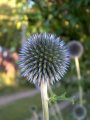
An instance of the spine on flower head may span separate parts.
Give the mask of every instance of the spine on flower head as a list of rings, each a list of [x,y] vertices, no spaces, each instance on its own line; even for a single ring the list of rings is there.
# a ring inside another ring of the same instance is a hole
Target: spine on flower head
[[[41,84],[41,80],[45,81],[51,84],[52,84],[56,81],[59,81],[63,76],[65,74],[69,64],[70,58],[68,47],[65,45],[64,41],[52,34],[46,33],[42,33],[40,34],[35,34],[30,37],[24,44],[21,49],[20,54],[20,63],[21,75],[28,78],[27,79],[31,82],[35,84]]]

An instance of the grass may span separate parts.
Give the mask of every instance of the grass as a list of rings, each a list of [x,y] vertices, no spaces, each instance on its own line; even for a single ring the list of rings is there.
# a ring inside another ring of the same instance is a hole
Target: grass
[[[0,108],[0,120],[26,120],[28,118],[32,117],[32,111],[31,113],[30,109],[32,106],[36,106],[37,107],[37,111],[40,112],[42,110],[41,103],[41,99],[40,94],[39,94],[35,95],[35,96],[22,99],[16,101],[6,106]],[[64,120],[72,120],[72,113],[71,115],[72,110],[72,106],[71,106],[67,108],[63,111],[62,111],[64,118]],[[63,92],[67,90],[63,87],[65,86],[58,86],[57,89],[53,88],[53,90],[54,90],[56,94],[61,95],[59,94],[65,93]],[[89,102],[90,98],[89,93],[88,91],[88,98],[86,102],[88,105],[88,111],[90,111],[90,104],[89,106],[90,100]],[[75,92],[77,88],[75,86],[75,90],[73,87],[70,89],[68,90],[68,94],[69,96],[72,92],[71,91],[72,88],[73,90],[73,92]],[[90,113],[89,114],[90,116]]]
[[[38,93],[37,95],[31,98],[30,96],[30,98],[26,98],[21,100],[19,100],[6,106],[0,108],[0,120],[26,120],[24,119],[29,118],[33,115],[32,114],[30,110],[33,105],[36,106],[37,106],[39,112],[41,109],[41,103],[40,96]]]
[[[41,99],[40,94],[39,94],[35,95],[35,96],[22,99],[16,101],[12,103],[7,105],[8,106],[0,107],[0,120],[26,120],[28,118],[32,117],[32,111],[31,113],[30,109],[33,105],[37,107],[37,111],[40,112],[42,110],[41,103]],[[66,80],[65,78],[66,83],[62,83],[62,84],[58,86],[58,84],[56,84],[57,88],[55,87],[53,87],[53,89],[54,93],[55,93],[60,96],[60,95],[66,91],[67,92],[67,96],[70,97],[73,93],[78,92],[78,88],[76,82],[76,81],[71,82],[72,80],[73,79],[69,77],[69,79],[66,75]],[[74,119],[72,117],[72,106],[69,107],[62,111],[62,112],[64,119],[65,120],[70,120]],[[11,89],[9,88],[4,90],[6,91],[2,92],[2,96],[4,93],[4,95],[8,93],[8,94],[12,94],[13,92],[14,91],[14,92],[23,91],[23,90],[27,89],[29,89],[29,87],[26,87],[23,89],[24,87],[22,87],[20,88],[19,86],[19,88],[14,90],[13,88],[13,91],[12,90],[11,92],[12,88]],[[88,89],[86,88],[90,88],[90,79],[89,81],[90,76],[86,77],[86,75],[83,79],[84,83],[83,83],[84,85],[83,86],[85,91]],[[87,94],[86,104],[88,112],[89,118],[90,116],[90,96],[89,94],[90,90]],[[90,118],[88,119],[89,120]]]
[[[31,117],[32,115],[32,114],[31,110],[30,110],[33,105],[37,107],[38,112],[41,111],[41,103],[40,94],[38,94],[32,97],[33,98],[29,97],[31,98],[27,98],[20,100],[19,100],[4,107],[1,107],[0,110],[0,120],[26,120],[26,119]],[[63,110],[62,112],[64,119],[65,120],[72,120],[72,110],[73,106],[71,104],[71,106]],[[89,118],[90,116],[90,97],[89,93],[90,91],[89,91],[86,96],[86,104],[88,112]]]
[[[0,96],[9,95],[20,92],[24,91],[30,89],[28,88],[18,86],[20,87],[17,86],[15,87],[10,86],[8,87],[7,85],[6,87],[0,88]]]
[[[22,80],[18,82],[20,83],[15,86],[0,86],[0,96],[8,95],[16,93],[25,91],[26,90],[30,90],[36,87],[30,83],[26,80],[22,79]]]
[[[32,117],[32,114],[30,110],[30,107],[34,106],[33,105],[37,107],[37,111],[40,112],[42,110],[41,106],[42,108],[41,103],[41,98],[40,94],[38,94],[32,97],[26,98],[25,98],[21,100],[22,99],[15,101],[15,102],[8,105],[0,108],[0,120],[26,120],[24,119]],[[58,90],[58,87],[55,91],[56,94],[60,92],[61,93],[63,93],[64,89],[64,87],[59,88]]]

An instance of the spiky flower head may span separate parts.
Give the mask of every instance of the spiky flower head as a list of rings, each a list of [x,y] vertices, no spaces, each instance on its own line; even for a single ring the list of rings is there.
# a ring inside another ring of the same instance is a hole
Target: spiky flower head
[[[81,43],[75,40],[74,40],[70,42],[69,41],[68,47],[69,45],[70,53],[72,58],[79,57],[77,58],[81,57],[82,53],[83,55],[83,47]]]
[[[58,81],[62,78],[65,73],[67,69],[69,62],[69,53],[68,48],[65,44],[60,38],[55,36],[55,35],[47,33],[43,33],[39,34],[35,34],[30,37],[23,45],[20,52],[20,63],[21,75],[25,77],[33,83],[36,84],[40,85],[42,81],[44,81],[48,83],[53,84],[53,82]]]

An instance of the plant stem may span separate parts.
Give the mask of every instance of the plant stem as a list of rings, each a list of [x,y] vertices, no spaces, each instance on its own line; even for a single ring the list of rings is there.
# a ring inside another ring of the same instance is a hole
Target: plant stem
[[[77,76],[79,80],[81,79],[80,68],[79,61],[78,57],[75,57],[75,62],[77,74]]]
[[[79,92],[80,100],[80,104],[83,104],[83,92],[82,87],[80,83],[81,78],[80,69],[79,61],[78,57],[75,57],[75,62],[77,74],[78,80]]]
[[[60,105],[59,107],[56,100],[55,102],[55,107],[56,111],[59,116],[59,119],[62,120],[63,120],[62,114],[60,109]],[[54,94],[50,85],[49,86],[49,91],[52,96]]]
[[[51,114],[55,120],[58,120],[58,116],[56,115],[56,111],[53,107],[51,113]],[[51,105],[53,104],[49,103],[51,107],[53,106]]]
[[[43,115],[43,120],[49,120],[49,115],[48,104],[48,100],[47,87],[47,83],[43,81],[41,83],[41,87],[40,85],[41,89],[41,97],[42,101]]]
[[[35,119],[36,120],[38,120],[38,115],[34,110],[33,115]]]
[[[55,108],[55,109],[58,115],[60,120],[63,120],[62,113],[61,115],[60,105],[59,107],[57,103],[56,100],[54,104]],[[54,95],[54,94],[50,85],[49,86],[49,91],[52,96]],[[57,118],[57,115],[56,116]]]

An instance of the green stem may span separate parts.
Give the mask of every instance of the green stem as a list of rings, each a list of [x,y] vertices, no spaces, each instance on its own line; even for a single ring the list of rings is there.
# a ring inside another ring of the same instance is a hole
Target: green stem
[[[57,113],[59,116],[60,120],[64,120],[63,119],[61,112],[60,107],[58,107],[58,105],[56,101],[55,100],[55,104],[53,105],[55,105],[55,109]],[[54,95],[54,94],[50,85],[49,86],[49,91],[52,96]]]
[[[49,120],[49,115],[48,104],[48,100],[47,87],[47,83],[43,81],[41,83],[41,97],[42,101],[43,115],[43,120]]]
[[[82,87],[80,83],[81,78],[80,69],[79,60],[76,56],[75,61],[76,68],[78,80],[79,92],[80,100],[80,104],[83,104],[83,92]]]

